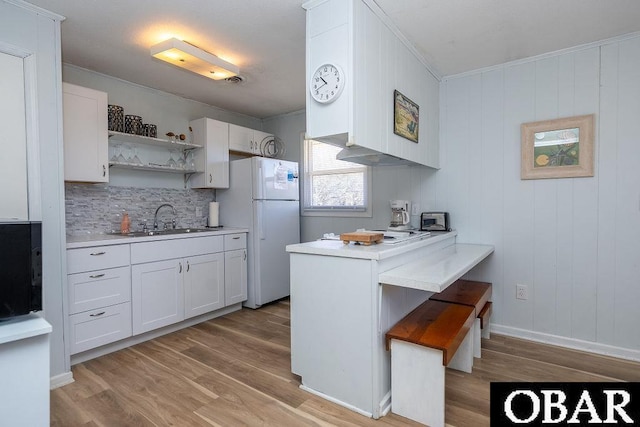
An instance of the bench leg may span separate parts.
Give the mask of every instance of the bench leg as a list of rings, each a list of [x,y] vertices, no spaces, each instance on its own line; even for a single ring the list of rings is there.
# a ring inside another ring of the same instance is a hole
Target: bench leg
[[[490,322],[486,322],[483,329],[482,330],[482,338],[489,339],[490,339]]]
[[[473,330],[474,342],[474,357],[477,358],[481,358],[481,323],[479,318],[476,318],[474,322]]]
[[[461,371],[471,373],[472,371],[474,352],[474,326],[466,335],[447,367]]]
[[[442,351],[398,340],[391,339],[391,387],[392,399],[391,412],[433,427],[444,427],[445,399],[445,369],[443,365]]]

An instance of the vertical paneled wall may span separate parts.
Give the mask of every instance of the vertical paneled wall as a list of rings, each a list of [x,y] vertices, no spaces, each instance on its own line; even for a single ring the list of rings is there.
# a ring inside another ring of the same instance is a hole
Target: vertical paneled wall
[[[459,230],[459,242],[491,243],[496,247],[495,255],[472,275],[494,282],[494,322],[517,334],[542,337],[558,336],[565,339],[640,351],[640,311],[637,307],[640,297],[640,38],[636,37],[526,62],[513,63],[472,74],[445,79],[441,86],[441,170],[425,179],[435,193],[436,205],[451,212],[453,225]],[[596,114],[595,176],[591,178],[520,180],[520,127],[521,123],[592,113]],[[529,286],[529,298],[521,301],[515,298],[516,283]]]

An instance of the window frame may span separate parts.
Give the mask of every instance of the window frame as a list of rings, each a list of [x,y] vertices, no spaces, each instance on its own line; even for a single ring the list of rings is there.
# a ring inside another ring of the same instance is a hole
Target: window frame
[[[364,175],[364,195],[365,205],[361,207],[321,206],[310,206],[311,202],[311,185],[310,158],[309,153],[311,145],[313,141],[331,145],[323,141],[307,139],[303,133],[301,140],[302,165],[301,182],[301,214],[304,216],[329,217],[372,217],[372,172],[370,166],[365,166],[357,169],[358,172],[363,171]],[[353,172],[353,169],[346,168],[322,173],[318,173],[314,175],[328,175]]]

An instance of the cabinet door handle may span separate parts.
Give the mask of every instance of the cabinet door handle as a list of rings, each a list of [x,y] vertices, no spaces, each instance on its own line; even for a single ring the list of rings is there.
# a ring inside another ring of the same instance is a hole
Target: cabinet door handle
[[[212,174],[209,174],[209,183],[212,183]]]
[[[90,317],[97,317],[105,314],[107,312],[103,311],[102,312],[91,314],[90,313]]]
[[[180,261],[179,266],[179,273],[182,273],[182,264]]]
[[[91,256],[98,256],[103,255],[107,252],[101,251],[103,252],[98,252],[90,253]]]
[[[232,238],[233,240],[237,240],[241,238],[238,236]]]
[[[106,167],[107,166],[103,165],[103,177],[107,176],[106,175]]]
[[[88,277],[93,278],[99,278],[105,276],[105,274],[103,273],[101,274],[91,275]]]
[[[246,260],[247,258],[247,256],[246,249],[243,253],[243,260]]]
[[[190,270],[190,264],[187,260],[187,272],[191,271]]]

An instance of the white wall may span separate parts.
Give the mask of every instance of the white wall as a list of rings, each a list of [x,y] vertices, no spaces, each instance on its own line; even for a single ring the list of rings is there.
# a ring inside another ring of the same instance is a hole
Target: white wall
[[[0,2],[0,43],[4,48],[24,52],[27,76],[25,80],[27,109],[27,146],[32,140],[38,145],[39,157],[29,157],[29,215],[32,220],[42,219],[43,316],[52,326],[50,337],[50,372],[53,383],[58,376],[63,382],[69,379],[69,363],[64,344],[64,310],[63,306],[66,271],[64,231],[64,212],[61,97],[60,76],[60,17],[17,0],[14,5],[10,2]],[[32,186],[31,177],[37,171],[38,183]]]
[[[2,46],[0,46],[0,91],[8,102],[0,103],[0,128],[4,130],[0,136],[0,149],[3,154],[3,158],[10,161],[4,161],[0,170],[0,182],[12,184],[0,186],[0,220],[20,220],[24,221],[29,220],[27,164],[27,139],[25,121],[25,106],[24,57],[2,51]]]
[[[422,184],[435,189],[436,205],[451,212],[453,226],[459,230],[458,241],[494,244],[496,253],[472,276],[493,282],[494,320],[504,332],[640,359],[640,310],[636,307],[640,297],[640,143],[640,38],[636,37],[564,53],[511,64],[443,80],[441,87],[441,170]],[[595,177],[520,181],[520,123],[592,113],[596,113]],[[515,300],[515,283],[529,286],[529,300]]]

